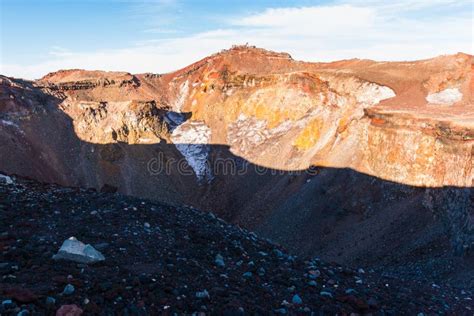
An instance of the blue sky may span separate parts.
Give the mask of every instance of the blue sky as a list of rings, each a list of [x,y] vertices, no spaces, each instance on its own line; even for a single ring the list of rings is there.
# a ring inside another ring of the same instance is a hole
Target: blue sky
[[[471,1],[459,0],[415,0],[381,1],[372,0],[298,1],[205,1],[165,0],[89,0],[77,1],[55,0],[0,0],[1,28],[0,73],[7,75],[31,79],[40,77],[50,71],[66,68],[121,70],[133,72],[167,72],[184,66],[210,54],[235,44],[247,43],[274,50],[289,52],[294,58],[311,61],[326,61],[353,57],[381,60],[400,60],[426,58],[442,54],[473,51],[472,22],[473,7]]]

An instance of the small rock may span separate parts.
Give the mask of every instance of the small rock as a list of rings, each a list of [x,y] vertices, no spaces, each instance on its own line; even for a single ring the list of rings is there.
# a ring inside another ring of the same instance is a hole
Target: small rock
[[[74,304],[70,305],[64,305],[59,308],[56,313],[56,316],[81,316],[83,312],[83,310],[76,305]]]
[[[52,297],[48,296],[46,299],[46,305],[55,305],[56,303],[56,299]]]
[[[310,270],[309,272],[309,276],[311,279],[315,279],[319,277],[320,277],[321,273],[319,270]]]
[[[74,293],[75,289],[73,285],[71,284],[67,284],[64,289],[62,293],[64,295],[72,295]]]
[[[219,254],[217,254],[215,258],[215,264],[220,267],[225,267],[225,264],[223,256]]]
[[[12,309],[16,307],[16,304],[11,300],[5,300],[3,301],[2,302],[2,307],[7,310],[10,309]]]
[[[1,174],[0,175],[0,183],[2,183],[2,182],[8,185],[10,185],[14,183],[11,177]]]
[[[278,249],[274,249],[273,252],[277,257],[282,257],[283,255],[283,253]]]
[[[321,291],[320,294],[322,296],[331,297],[331,298],[333,297],[332,293],[325,291]]]
[[[241,275],[245,278],[252,278],[253,275],[252,272],[246,272]]]
[[[147,222],[145,222],[144,225],[145,228],[148,229],[152,226]]]
[[[308,285],[316,287],[317,286],[317,282],[313,280],[312,280],[308,282]]]
[[[95,248],[88,244],[87,245],[79,241],[75,237],[71,237],[64,241],[62,245],[57,254],[53,256],[53,259],[58,260],[68,260],[80,263],[93,263],[105,260],[105,257],[98,251]]]
[[[356,293],[356,290],[355,290],[351,288],[348,289],[344,292],[347,294],[352,294]]]
[[[203,290],[203,291],[196,292],[195,296],[198,298],[208,298],[210,297],[208,292],[207,290]]]
[[[30,315],[30,312],[27,310],[22,310],[16,314],[18,315],[16,316],[26,316]]]
[[[301,305],[303,302],[300,296],[296,294],[295,294],[292,299],[292,303],[296,305]]]
[[[108,248],[110,244],[105,242],[103,243],[99,243],[94,245],[94,247],[98,250],[103,250],[107,248],[107,246]]]

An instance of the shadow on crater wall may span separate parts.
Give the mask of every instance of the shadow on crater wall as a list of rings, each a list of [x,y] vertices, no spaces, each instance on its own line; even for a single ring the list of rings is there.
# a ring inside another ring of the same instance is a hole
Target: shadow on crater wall
[[[448,250],[473,258],[468,252],[474,241],[473,224],[474,188],[419,188],[384,180],[352,170],[314,166],[307,170],[289,171],[264,168],[235,155],[225,145],[210,145],[208,163],[211,167],[211,181],[199,181],[175,145],[163,142],[156,144],[134,144],[120,143],[103,145],[84,142],[76,136],[71,119],[57,107],[61,101],[49,95],[33,95],[43,107],[20,104],[25,113],[15,118],[5,105],[0,117],[5,121],[11,120],[18,123],[0,125],[0,170],[5,173],[30,177],[41,181],[70,186],[101,188],[105,185],[116,187],[120,193],[162,201],[171,204],[185,204],[207,211],[212,211],[227,221],[246,227],[287,247],[290,252],[304,255],[319,256],[325,259],[344,263],[368,265],[383,262],[409,262],[414,255],[421,256],[427,248],[441,254]],[[161,111],[159,115],[176,118],[177,114]]]

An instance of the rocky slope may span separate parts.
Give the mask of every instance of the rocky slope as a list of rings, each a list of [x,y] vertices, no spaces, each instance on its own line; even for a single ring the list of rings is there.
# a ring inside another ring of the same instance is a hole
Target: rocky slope
[[[317,258],[301,258],[289,255],[285,249],[241,228],[229,224],[210,213],[204,213],[192,208],[173,206],[111,193],[99,193],[89,189],[69,188],[16,178],[6,184],[0,180],[0,273],[0,315],[158,315],[260,315],[279,314],[302,315],[355,315],[364,314],[387,315],[437,314],[470,315],[474,309],[472,288],[457,287],[414,279],[406,272],[395,276],[361,268],[354,269],[323,261]],[[52,259],[63,241],[72,236],[91,244],[103,253],[105,260],[92,264]]]
[[[453,251],[468,255],[473,243],[473,166],[474,120],[472,55],[460,54],[412,62],[377,62],[366,60],[348,60],[330,63],[311,63],[295,61],[289,55],[246,46],[223,51],[173,73],[158,75],[76,70],[57,71],[33,82],[1,76],[0,91],[0,171],[64,185],[110,189],[115,186],[121,193],[164,201],[178,205],[185,204],[212,211],[227,220],[244,226],[289,247],[294,254],[314,255],[344,263],[373,265],[388,264],[395,272],[402,268],[394,260],[412,264],[418,263],[443,265]],[[454,268],[445,273],[451,276],[456,273]]]

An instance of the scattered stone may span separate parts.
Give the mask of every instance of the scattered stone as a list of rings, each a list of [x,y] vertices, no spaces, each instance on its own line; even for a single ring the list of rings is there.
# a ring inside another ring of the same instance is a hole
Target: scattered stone
[[[287,314],[287,309],[283,308],[280,308],[275,310],[274,309],[275,313],[280,314]]]
[[[99,243],[94,245],[95,248],[100,251],[101,250],[103,250],[109,247],[110,245],[111,244],[105,242],[103,243]]]
[[[72,295],[74,292],[75,291],[75,287],[71,284],[67,284],[64,289],[62,293],[64,295]]]
[[[223,256],[219,254],[217,254],[215,258],[215,264],[220,267],[225,267],[225,264]]]
[[[355,294],[356,292],[357,291],[351,288],[348,289],[344,292],[347,294]]]
[[[309,273],[309,277],[313,279],[315,279],[319,277],[320,277],[321,273],[319,270],[310,270]]]
[[[98,251],[95,248],[88,244],[87,245],[79,241],[75,237],[71,237],[64,241],[62,245],[57,254],[53,256],[53,259],[58,260],[67,260],[76,262],[81,263],[85,263],[89,264],[105,260],[105,257]]]
[[[195,297],[196,295],[196,298],[204,299],[205,298],[210,298],[210,296],[207,290],[203,290],[203,291],[196,292]]]
[[[46,305],[55,305],[56,303],[56,299],[50,296],[49,296],[47,297],[46,298]]]
[[[241,275],[245,278],[252,278],[253,275],[252,272],[246,272]]]
[[[57,310],[56,315],[57,316],[80,316],[83,314],[83,310],[76,305],[74,304],[70,305],[63,305]]]
[[[422,281],[409,279],[406,274],[389,276],[387,271],[369,270],[363,275],[359,271],[312,258],[287,257],[283,252],[279,255],[275,245],[257,237],[251,238],[246,230],[212,219],[196,210],[178,209],[150,201],[137,212],[132,212],[132,205],[142,205],[139,199],[117,195],[111,197],[95,192],[83,193],[77,198],[75,189],[65,189],[52,185],[40,184],[35,191],[21,179],[15,179],[16,186],[0,186],[0,218],[6,210],[15,209],[17,216],[0,219],[0,255],[3,268],[0,272],[0,302],[8,300],[17,305],[8,309],[0,304],[0,314],[13,316],[26,309],[33,315],[49,315],[56,312],[61,305],[76,303],[83,311],[72,308],[70,315],[79,314],[142,315],[181,314],[232,315],[255,314],[305,315],[318,314],[350,314],[396,315],[424,311],[428,314],[439,312],[449,315],[467,315],[472,305],[472,291],[452,288],[442,278],[436,281],[442,289],[432,285],[433,280]],[[59,236],[85,236],[98,251],[107,248],[107,260],[100,265],[92,267],[84,263],[57,262],[44,264],[60,246],[54,242]],[[31,282],[44,295],[39,302],[23,303],[18,300],[20,291],[10,291],[13,284]],[[160,230],[159,234],[151,234],[143,228],[146,220],[152,227]],[[89,215],[94,210],[98,210],[100,221]],[[215,268],[221,260],[225,263],[225,268]],[[131,211],[117,213],[111,210],[121,210],[126,207]],[[363,277],[364,286],[353,283]],[[29,189],[15,194],[21,186]],[[22,228],[23,223],[32,224],[26,229]],[[68,315],[65,306],[61,315]],[[111,243],[99,243],[105,239]],[[289,300],[280,303],[285,296]],[[74,291],[66,290],[73,285]]]
[[[284,252],[282,252],[278,249],[274,249],[273,251],[276,256],[278,257],[282,257],[284,256],[283,253]]]
[[[292,303],[297,305],[301,305],[303,302],[301,298],[298,294],[295,294],[292,299]]]
[[[332,298],[333,296],[333,294],[327,291],[322,291],[321,290],[320,295],[323,296]]]
[[[3,301],[2,302],[2,307],[7,310],[10,309],[12,309],[16,307],[16,304],[11,300],[5,300]]]
[[[6,184],[6,185],[10,185],[14,183],[14,182],[11,177],[1,174],[0,175],[0,183],[2,183],[2,182]]]

